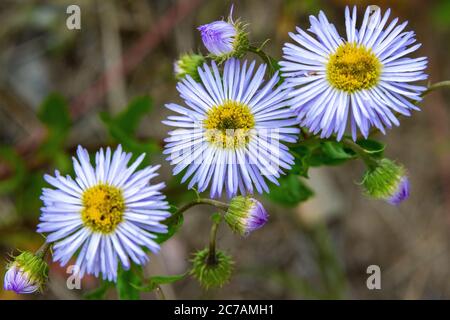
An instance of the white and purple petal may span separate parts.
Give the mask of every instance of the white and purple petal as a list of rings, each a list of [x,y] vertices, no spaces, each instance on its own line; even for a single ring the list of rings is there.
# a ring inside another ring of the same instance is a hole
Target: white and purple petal
[[[390,9],[383,14],[378,6],[370,6],[366,9],[360,28],[357,28],[357,12],[356,7],[345,9],[345,21],[346,41],[341,40],[334,27],[321,11],[318,17],[310,17],[310,34],[297,27],[297,33],[288,34],[296,43],[286,43],[283,48],[283,61],[280,62],[282,74],[288,87],[294,88],[289,94],[291,108],[296,114],[300,124],[321,137],[327,138],[334,134],[339,141],[345,133],[348,121],[353,139],[357,139],[357,129],[366,138],[372,126],[385,133],[385,129],[399,124],[394,113],[409,116],[411,110],[418,110],[414,102],[419,101],[426,88],[422,86],[414,86],[409,83],[425,80],[427,75],[424,71],[428,65],[425,57],[411,59],[404,56],[417,50],[421,45],[416,43],[415,32],[404,32],[407,22],[397,25],[398,19],[393,19],[389,24]],[[329,56],[333,54],[340,45],[345,43],[356,43],[366,48],[375,54],[382,66],[378,83],[374,87],[350,93],[336,89],[328,82],[326,69]]]

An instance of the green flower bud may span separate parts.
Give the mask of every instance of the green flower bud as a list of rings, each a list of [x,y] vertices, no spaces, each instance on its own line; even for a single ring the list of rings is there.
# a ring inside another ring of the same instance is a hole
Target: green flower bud
[[[235,196],[230,202],[229,208],[224,217],[227,223],[233,231],[242,235],[246,236],[255,230],[261,228],[268,220],[268,215],[265,209],[260,202],[253,198],[241,196]]]
[[[4,289],[13,291],[20,294],[32,293],[36,291],[42,291],[47,281],[48,275],[48,265],[42,258],[42,257],[26,251],[19,255],[8,265],[4,280]]]
[[[377,199],[382,199],[393,205],[398,205],[409,197],[409,181],[406,175],[404,167],[388,159],[385,158],[380,160],[378,166],[372,169],[369,169],[364,175],[362,183],[368,195]]]
[[[215,257],[210,257],[208,249],[204,249],[195,253],[193,260],[192,259],[193,266],[190,274],[197,279],[202,286],[206,289],[213,287],[221,287],[230,280],[233,269],[233,262],[231,257],[222,251],[216,251]]]
[[[195,81],[201,81],[198,73],[198,69],[205,61],[205,57],[199,54],[183,54],[178,60],[174,62],[174,69],[175,77],[179,80],[183,79],[186,75],[190,75]]]

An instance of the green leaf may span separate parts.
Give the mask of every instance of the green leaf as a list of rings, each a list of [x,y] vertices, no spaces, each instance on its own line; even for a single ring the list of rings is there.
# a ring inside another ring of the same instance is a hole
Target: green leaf
[[[379,158],[383,157],[383,155],[385,148],[385,144],[376,140],[370,139],[363,139],[365,140],[360,140],[356,141],[356,143],[366,150],[365,151],[375,157],[379,157]]]
[[[110,289],[112,287],[112,283],[107,281],[102,281],[99,287],[83,295],[84,298],[90,300],[102,300],[106,294],[109,288]]]
[[[434,2],[434,6],[432,6],[430,10],[432,18],[431,21],[435,26],[437,26],[443,30],[446,30],[450,25],[450,2],[447,0],[439,0],[441,1],[436,1]]]
[[[322,150],[325,155],[332,159],[344,159],[344,160],[353,158],[354,155],[345,150],[343,145],[340,143],[332,141],[327,141],[322,143]]]
[[[344,147],[341,143],[332,141],[326,141],[313,145],[309,146],[311,153],[310,157],[308,159],[309,164],[314,167],[318,166],[327,165],[337,165],[341,164],[346,161],[353,158],[355,155],[353,151]]]
[[[114,118],[115,125],[126,133],[130,134],[134,134],[143,116],[149,113],[152,107],[152,102],[150,97],[146,96],[136,97],[129,103],[128,107]]]
[[[40,198],[40,195],[42,191],[42,188],[46,186],[45,182],[43,178],[44,173],[41,169],[37,171],[28,173],[25,178],[15,195],[16,208],[22,215],[26,216],[34,217],[39,215],[39,209],[42,205],[42,202]]]
[[[310,198],[314,194],[312,190],[303,183],[301,179],[297,176],[293,174],[288,174],[287,176],[283,177],[279,180],[280,186],[272,186],[269,193],[266,196],[272,201],[287,207],[293,207],[297,205],[301,202],[305,201]]]
[[[182,280],[187,274],[188,273],[183,273],[185,274],[174,275],[154,276],[148,279],[147,283],[143,286],[138,287],[135,287],[137,290],[145,292],[149,292],[154,290],[160,285],[173,283],[177,281]]]
[[[118,273],[117,283],[116,287],[118,294],[120,300],[139,300],[140,298],[139,290],[135,288],[141,285],[141,279],[138,274],[136,274],[132,267],[130,270],[123,270],[123,268],[119,268]]]
[[[295,156],[294,163],[290,172],[293,174],[308,178],[308,173],[310,165],[309,162],[309,158],[311,155],[310,149],[306,146],[298,146],[296,147],[291,149],[292,154]]]
[[[10,193],[17,189],[21,185],[25,178],[26,173],[26,169],[24,161],[22,159],[16,152],[12,147],[2,146],[0,148],[0,159],[11,167],[12,171],[9,178],[0,181],[0,194]]]
[[[73,171],[71,157],[65,152],[61,150],[53,154],[52,158],[54,166],[63,174],[68,174],[72,169]]]
[[[69,132],[71,124],[70,114],[68,105],[64,97],[58,94],[50,94],[41,105],[38,111],[38,117],[48,129],[48,134],[44,143],[40,146],[38,155],[47,159],[50,159],[53,164],[57,167],[62,163],[67,156],[63,150],[64,144]],[[60,169],[64,173],[66,167]]]
[[[67,133],[71,123],[70,115],[67,102],[64,97],[58,94],[54,93],[49,95],[44,101],[39,108],[38,112],[38,116],[41,121],[50,129],[55,131],[59,133]]]
[[[175,206],[171,206],[169,210],[169,211],[173,214],[162,222],[162,223],[168,226],[168,232],[164,234],[158,234],[156,239],[155,240],[156,242],[160,244],[166,241],[172,237],[179,229],[183,224],[184,220],[184,218],[182,214],[177,214],[177,209]]]
[[[140,141],[135,138],[135,133],[142,118],[144,116],[150,112],[152,104],[150,97],[145,96],[143,97],[138,97],[133,100],[124,111],[114,117],[105,112],[100,114],[101,119],[107,128],[110,135],[115,141],[122,144],[124,148],[136,154],[147,153],[153,153],[157,152],[161,149],[156,142],[150,139],[146,141]]]
[[[122,144],[125,149],[137,154],[146,153],[154,153],[160,150],[159,146],[155,142],[150,140],[145,142],[138,141],[131,135],[122,130],[120,127],[110,123],[107,125],[111,136],[113,139]]]

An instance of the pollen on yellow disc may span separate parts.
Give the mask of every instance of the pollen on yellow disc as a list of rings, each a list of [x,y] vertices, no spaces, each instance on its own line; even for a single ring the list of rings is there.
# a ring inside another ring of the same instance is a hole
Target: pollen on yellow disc
[[[361,90],[370,88],[376,85],[379,81],[381,73],[382,65],[377,56],[369,49],[361,45],[353,43],[346,43],[337,48],[335,53],[330,55],[326,68],[327,79],[333,87],[351,93]]]
[[[81,214],[84,225],[94,231],[106,234],[113,232],[117,226],[123,219],[123,215],[125,208],[124,198],[120,189],[106,184],[100,184],[84,191],[82,198],[83,209]]]
[[[246,105],[232,100],[226,100],[223,104],[213,107],[208,111],[206,119],[204,121],[204,126],[206,130],[206,137],[207,141],[219,147],[226,148],[235,148],[244,146],[249,142],[249,131],[255,127],[255,120],[250,108]]]

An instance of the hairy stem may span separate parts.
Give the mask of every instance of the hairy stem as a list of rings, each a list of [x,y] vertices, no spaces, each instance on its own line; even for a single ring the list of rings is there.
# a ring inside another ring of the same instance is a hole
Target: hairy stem
[[[207,261],[206,261],[208,265],[214,265],[217,263],[216,258],[216,241],[218,228],[221,221],[221,219],[214,219],[213,225],[212,225],[210,233],[209,250],[207,258]]]
[[[446,80],[444,81],[438,82],[430,85],[422,94],[422,98],[423,97],[435,90],[441,88],[449,87],[450,89],[450,80]]]
[[[369,169],[373,169],[377,167],[378,165],[378,160],[375,159],[368,154],[364,148],[363,148],[352,140],[348,138],[344,138],[342,141],[344,145],[348,147],[354,151],[364,162]]]
[[[267,64],[269,68],[270,72],[271,76],[272,75],[276,72],[276,68],[275,65],[279,62],[273,58],[269,55],[267,54],[260,48],[252,46],[251,45],[248,49],[248,51],[257,54],[263,61],[263,62]]]
[[[181,214],[183,213],[192,207],[201,204],[213,206],[219,209],[227,211],[226,210],[228,209],[229,205],[225,203],[216,200],[200,198],[201,199],[192,200],[194,201],[190,202],[178,209],[175,215]]]
[[[50,244],[46,242],[45,243],[41,245],[41,246],[35,253],[36,256],[42,259],[44,259],[46,255],[50,248]]]

